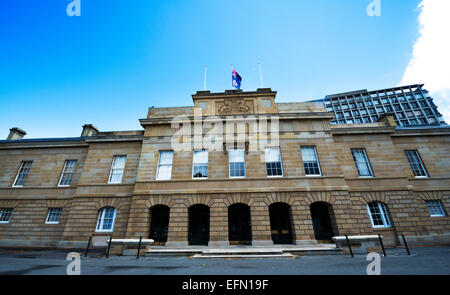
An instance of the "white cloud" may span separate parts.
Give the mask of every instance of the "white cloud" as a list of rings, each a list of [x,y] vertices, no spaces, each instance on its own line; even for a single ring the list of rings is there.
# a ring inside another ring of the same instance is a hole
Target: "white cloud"
[[[419,19],[420,29],[420,35],[413,47],[413,53],[403,77],[402,82],[403,85],[421,83],[425,84],[425,89],[429,90],[437,105],[439,110],[444,116],[447,123],[450,124],[450,0],[423,0],[418,7],[420,11]]]

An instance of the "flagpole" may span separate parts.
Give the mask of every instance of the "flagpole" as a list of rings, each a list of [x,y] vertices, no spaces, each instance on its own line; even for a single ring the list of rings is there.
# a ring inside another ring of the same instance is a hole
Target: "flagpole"
[[[261,84],[261,88],[264,88],[263,83],[262,72],[261,68],[261,64],[259,62],[258,64],[259,68],[260,80]]]
[[[231,67],[233,73],[234,68],[233,64],[231,64]],[[232,84],[232,90],[234,87],[233,82]]]
[[[204,89],[206,92],[206,79],[207,71],[207,67],[205,64],[204,71]]]

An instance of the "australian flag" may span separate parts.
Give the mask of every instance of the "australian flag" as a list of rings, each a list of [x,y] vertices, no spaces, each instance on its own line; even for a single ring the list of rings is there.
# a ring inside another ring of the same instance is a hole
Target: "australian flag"
[[[235,89],[240,89],[241,85],[242,78],[241,77],[233,68],[232,75],[232,87],[237,88]]]

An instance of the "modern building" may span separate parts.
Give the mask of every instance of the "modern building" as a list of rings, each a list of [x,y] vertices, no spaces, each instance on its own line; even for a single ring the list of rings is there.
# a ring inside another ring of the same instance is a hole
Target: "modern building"
[[[396,121],[404,125],[401,118],[388,113],[384,117],[376,108],[407,104],[413,112],[416,108],[412,103],[417,102],[422,114],[407,119],[409,124],[424,117],[427,123],[439,123],[440,115],[420,85],[373,92],[362,91],[327,97],[324,105],[335,113],[327,112],[322,102],[276,103],[276,92],[266,88],[248,92],[233,90],[217,93],[202,90],[192,95],[193,105],[189,107],[149,108],[147,117],[140,120],[142,130],[103,132],[90,125],[84,126],[80,137],[68,138],[24,139],[25,131],[13,127],[7,140],[0,141],[0,246],[69,247],[84,247],[92,235],[94,244],[103,242],[110,236],[121,238],[152,237],[158,244],[174,247],[192,245],[233,245],[314,244],[337,235],[382,234],[387,244],[396,245],[402,233],[410,243],[422,244],[450,243],[450,219],[447,213],[450,203],[450,126],[440,124],[399,129]],[[336,124],[337,106],[349,113],[354,123],[361,117],[360,124]],[[354,114],[353,109],[370,111],[373,103],[377,119],[364,123],[364,113]],[[234,141],[209,142],[211,135],[221,135]],[[357,104],[364,100],[364,108]]]
[[[372,91],[362,90],[330,95],[319,101],[323,101],[327,111],[334,113],[334,118],[330,124],[356,124],[377,122],[380,117],[391,113],[397,126],[435,126],[446,125],[442,115],[438,111],[436,106],[427,90],[423,89],[423,84],[417,84]]]

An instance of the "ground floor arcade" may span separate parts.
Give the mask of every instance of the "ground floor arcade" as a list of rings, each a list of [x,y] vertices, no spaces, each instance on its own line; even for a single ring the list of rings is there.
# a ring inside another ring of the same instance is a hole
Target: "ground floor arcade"
[[[59,200],[43,199],[0,200],[2,207],[14,208],[9,223],[0,224],[0,246],[32,246],[76,248],[83,248],[91,236],[96,240],[105,240],[111,236],[118,238],[152,238],[160,245],[171,247],[185,247],[191,245],[219,246],[240,245],[260,246],[281,244],[306,245],[328,242],[334,235],[352,235],[383,234],[386,245],[395,245],[399,243],[399,235],[404,234],[410,243],[422,244],[426,243],[437,244],[450,243],[450,220],[448,215],[440,217],[431,216],[427,205],[428,201],[439,202],[444,209],[450,207],[450,191],[348,191],[287,192],[271,192],[191,194],[144,194],[125,196],[88,196],[68,198]],[[59,223],[46,224],[46,217],[51,208],[62,208]],[[98,230],[109,226],[111,230]]]

